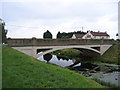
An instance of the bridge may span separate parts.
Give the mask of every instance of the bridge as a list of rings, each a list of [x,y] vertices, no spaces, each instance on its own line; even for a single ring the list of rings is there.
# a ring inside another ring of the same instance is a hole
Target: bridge
[[[111,39],[46,39],[30,38],[8,38],[7,41],[8,45],[13,48],[30,56],[37,58],[41,56],[54,51],[59,50],[70,48],[72,48],[77,49],[81,51],[83,55],[93,57],[97,56],[102,55],[115,43],[115,41]]]

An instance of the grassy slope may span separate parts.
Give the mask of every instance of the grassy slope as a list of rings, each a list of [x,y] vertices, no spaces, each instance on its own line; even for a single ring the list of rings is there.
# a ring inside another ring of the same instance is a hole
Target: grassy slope
[[[120,64],[120,59],[119,61],[118,57],[120,53],[120,50],[117,48],[120,47],[120,42],[118,43],[117,43],[108,49],[103,55],[104,56],[102,56],[98,58],[96,59],[98,59],[102,62],[109,63]]]
[[[2,87],[2,72],[1,74],[2,70],[2,45],[0,45],[0,90]]]
[[[97,88],[104,87],[94,81],[87,78],[67,69],[59,67],[59,66],[52,65],[50,64],[46,64],[22,53],[12,49],[12,48],[5,46],[3,46],[3,58],[2,56],[3,64],[3,83],[3,88],[46,88],[44,87],[51,88],[86,88]]]

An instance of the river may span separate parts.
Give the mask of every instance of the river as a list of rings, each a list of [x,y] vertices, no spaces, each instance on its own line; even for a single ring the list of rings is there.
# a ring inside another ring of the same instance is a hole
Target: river
[[[59,66],[64,67],[77,72],[89,78],[94,79],[96,78],[105,82],[110,82],[108,83],[115,84],[117,86],[119,86],[120,85],[119,80],[120,76],[119,67],[118,65],[110,64],[108,64],[104,63],[100,64],[84,63],[79,61],[79,60],[65,58],[54,55],[48,54],[45,55],[38,58],[38,59],[43,62],[48,63],[54,64]]]

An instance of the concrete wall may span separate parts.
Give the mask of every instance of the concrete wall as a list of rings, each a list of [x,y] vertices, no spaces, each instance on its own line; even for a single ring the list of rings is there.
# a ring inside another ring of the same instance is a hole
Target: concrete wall
[[[38,39],[34,38],[30,39],[31,38],[27,39],[13,39],[9,38],[8,40],[7,38],[7,42],[9,46],[13,47],[17,47],[32,46],[61,46],[76,45],[111,45],[115,43],[115,41],[110,39]]]

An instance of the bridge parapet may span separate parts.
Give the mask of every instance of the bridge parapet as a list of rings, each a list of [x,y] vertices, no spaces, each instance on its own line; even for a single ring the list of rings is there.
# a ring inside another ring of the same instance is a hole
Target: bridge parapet
[[[112,39],[45,39],[31,38],[8,38],[7,40],[7,44],[12,47],[17,47],[32,46],[60,46],[75,45],[111,45],[115,43],[116,42]]]

